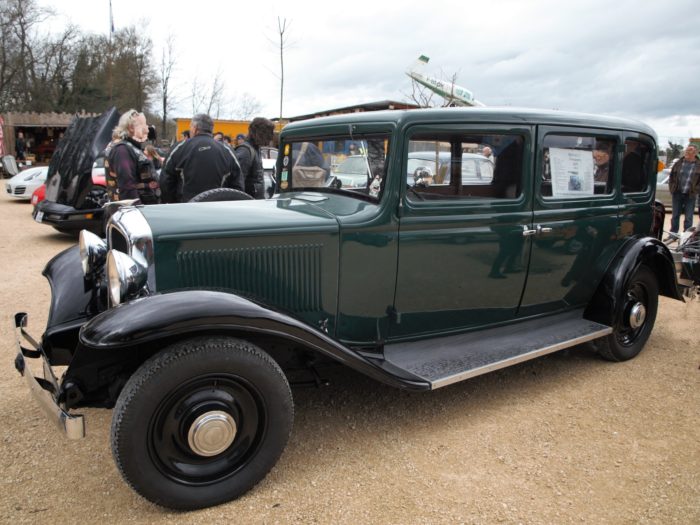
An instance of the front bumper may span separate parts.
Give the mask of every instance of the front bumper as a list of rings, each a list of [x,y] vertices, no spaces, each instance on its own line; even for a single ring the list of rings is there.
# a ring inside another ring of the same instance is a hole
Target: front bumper
[[[104,236],[102,225],[103,223],[104,212],[103,208],[79,210],[72,207],[45,200],[36,205],[33,211],[33,217],[35,221],[52,226],[60,231],[79,233],[84,228],[100,236]]]
[[[28,317],[26,313],[17,313],[14,318],[16,341],[18,352],[15,362],[15,367],[26,380],[32,395],[50,421],[56,425],[69,439],[80,439],[85,437],[85,427],[83,415],[72,415],[62,409],[57,400],[59,389],[57,380],[43,351],[40,346],[25,330]],[[34,376],[27,366],[26,359],[37,359],[41,361],[43,368],[43,378]],[[29,344],[31,348],[22,347],[23,342]]]

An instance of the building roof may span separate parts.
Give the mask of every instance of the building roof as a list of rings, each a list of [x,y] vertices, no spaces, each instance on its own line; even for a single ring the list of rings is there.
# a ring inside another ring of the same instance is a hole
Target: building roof
[[[67,127],[71,122],[73,118],[77,116],[82,117],[93,117],[98,115],[94,113],[57,113],[53,112],[49,113],[23,112],[11,112],[3,114],[5,126],[22,127]]]

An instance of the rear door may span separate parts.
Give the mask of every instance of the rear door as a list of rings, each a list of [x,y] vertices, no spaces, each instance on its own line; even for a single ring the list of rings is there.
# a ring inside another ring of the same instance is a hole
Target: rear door
[[[621,137],[618,131],[552,126],[538,126],[537,170],[538,176],[534,182],[534,205],[532,231],[532,247],[528,277],[519,314],[523,317],[562,310],[586,304],[599,282],[615,251],[614,247],[619,237],[618,207]]]

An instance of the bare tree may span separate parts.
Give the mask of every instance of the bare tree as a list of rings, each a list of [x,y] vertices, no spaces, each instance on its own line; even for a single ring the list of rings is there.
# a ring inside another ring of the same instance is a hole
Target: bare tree
[[[206,113],[216,119],[220,118],[222,111],[225,112],[226,108],[224,96],[225,86],[225,81],[223,80],[221,70],[219,69],[213,79],[209,93]]]
[[[202,112],[209,114],[213,118],[218,119],[226,112],[227,108],[225,93],[225,83],[223,79],[221,70],[218,69],[210,84],[201,82],[198,77],[194,77],[192,81],[190,98],[193,115]]]
[[[261,102],[249,93],[246,92],[236,99],[232,115],[234,119],[245,120],[249,120],[256,114],[260,113],[262,106]]]
[[[168,116],[176,103],[171,87],[171,81],[177,65],[177,58],[175,52],[175,36],[171,33],[167,38],[164,47],[161,52],[161,58],[159,66],[159,83],[160,105],[162,122],[161,131],[161,137],[166,138]]]
[[[284,51],[288,41],[288,36],[286,33],[291,23],[288,24],[286,18],[283,19],[277,18],[278,24],[279,43],[280,61],[280,101],[279,120],[282,121],[283,115],[284,82]]]
[[[411,93],[403,93],[406,97],[420,107],[425,108],[434,107],[433,98],[435,93],[411,78]]]

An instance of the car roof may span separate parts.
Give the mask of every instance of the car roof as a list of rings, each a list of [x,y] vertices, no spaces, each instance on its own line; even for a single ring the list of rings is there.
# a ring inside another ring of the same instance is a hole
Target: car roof
[[[470,107],[468,108],[432,108],[408,110],[394,110],[376,111],[337,115],[294,122],[287,125],[283,131],[283,135],[302,131],[308,128],[318,131],[319,126],[329,126],[352,123],[392,123],[401,126],[416,122],[425,123],[433,120],[437,123],[445,124],[455,121],[462,122],[466,121],[479,122],[523,124],[546,124],[615,129],[620,129],[647,134],[656,140],[656,134],[652,128],[642,122],[630,119],[564,111],[508,107],[504,108],[492,107]]]

